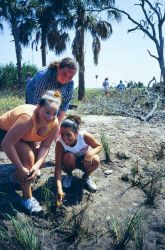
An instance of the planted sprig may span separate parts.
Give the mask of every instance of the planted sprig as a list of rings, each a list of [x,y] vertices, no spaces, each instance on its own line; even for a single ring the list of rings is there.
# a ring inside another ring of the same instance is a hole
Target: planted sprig
[[[46,205],[46,207],[49,213],[51,211],[52,203],[54,200],[54,196],[53,192],[49,189],[47,187],[47,183],[45,183],[42,188],[42,193],[41,191],[42,197]]]
[[[111,235],[113,238],[113,246],[115,250],[125,250],[131,240],[134,240],[134,242],[136,249],[141,250],[139,249],[143,249],[144,243],[144,227],[143,227],[146,217],[147,219],[147,214],[146,210],[142,208],[143,209],[138,209],[135,213],[126,219],[124,223],[124,226],[121,227],[116,221],[115,219],[110,217],[110,218],[107,222],[108,227],[108,231]]]
[[[100,137],[103,148],[105,158],[105,162],[108,163],[112,162],[111,161],[110,152],[110,148],[109,141],[107,137],[104,132],[101,132],[101,136]]]

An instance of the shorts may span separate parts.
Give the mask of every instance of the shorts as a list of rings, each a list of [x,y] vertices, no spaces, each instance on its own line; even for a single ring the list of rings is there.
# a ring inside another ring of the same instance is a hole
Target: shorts
[[[76,167],[84,172],[85,172],[84,163],[84,159],[85,155],[77,157],[76,158]]]
[[[76,168],[82,170],[84,172],[85,172],[84,163],[84,161],[85,155],[81,156],[75,156],[76,158]],[[64,153],[68,153],[70,151],[67,151]]]
[[[7,132],[7,131],[4,130],[0,128],[0,145],[1,143]]]

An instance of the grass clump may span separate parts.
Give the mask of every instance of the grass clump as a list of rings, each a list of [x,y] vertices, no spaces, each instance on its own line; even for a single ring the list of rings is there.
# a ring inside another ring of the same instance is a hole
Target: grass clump
[[[1,90],[0,93],[0,115],[1,115],[11,109],[19,105],[24,104],[25,104],[25,96],[24,91],[22,91],[20,90],[18,94],[18,91],[11,89],[13,90],[8,89],[6,90]]]
[[[107,136],[106,137],[105,133],[101,132],[101,137],[100,137],[103,148],[105,158],[105,162],[108,163],[112,162],[111,161],[110,152],[110,147]]]
[[[63,241],[65,241],[71,244],[74,244],[75,247],[79,245],[82,242],[86,241],[87,239],[91,239],[91,236],[93,236],[92,229],[89,222],[89,219],[85,212],[87,208],[88,204],[86,204],[83,208],[78,211],[73,211],[70,213],[68,213],[61,223],[58,228],[55,229],[55,233],[56,232],[59,234],[64,236],[63,239]]]
[[[141,190],[142,190],[145,195],[145,199],[144,204],[149,207],[156,207],[157,205],[156,203],[161,193],[162,189],[162,181],[165,176],[164,166],[163,168],[160,168],[157,166],[149,164],[145,165],[142,169],[139,169],[138,162],[136,162],[131,169],[131,175],[130,179],[132,183],[132,187],[136,186],[137,187]],[[131,188],[130,186],[129,190]]]
[[[107,220],[108,231],[113,239],[113,249],[116,250],[126,250],[129,243],[134,243],[136,249],[138,250],[143,249],[144,245],[144,234],[145,236],[144,225],[145,219],[147,218],[147,214],[146,210],[142,208],[143,209],[138,209],[135,213],[125,219],[124,223],[125,224],[121,226],[115,219],[110,217],[108,221]]]
[[[47,211],[50,212],[51,212],[52,207],[52,203],[54,205],[53,203],[55,203],[55,199],[54,194],[51,190],[47,188],[48,183],[47,182],[43,185],[42,189],[41,194],[43,200],[44,200],[46,207]]]
[[[19,213],[17,216],[18,217],[11,216],[7,214],[6,216],[10,221],[11,222],[10,225],[11,225],[10,230],[8,228],[4,227],[0,227],[0,239],[2,240],[11,241],[12,247],[14,242],[14,248],[12,249],[18,249],[23,250],[27,249],[34,250],[39,250],[39,246],[37,242],[37,239],[34,233],[34,229],[32,223],[31,223]]]

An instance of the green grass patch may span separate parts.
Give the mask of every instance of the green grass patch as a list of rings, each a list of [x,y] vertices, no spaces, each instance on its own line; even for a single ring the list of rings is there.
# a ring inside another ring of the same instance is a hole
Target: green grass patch
[[[13,108],[17,106],[25,103],[25,91],[20,89],[18,94],[18,90],[8,89],[6,90],[1,90],[0,93],[0,115]]]

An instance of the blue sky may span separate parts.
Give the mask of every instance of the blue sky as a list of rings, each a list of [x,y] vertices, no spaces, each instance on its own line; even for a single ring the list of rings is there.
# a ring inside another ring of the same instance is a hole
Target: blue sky
[[[139,31],[131,33],[127,33],[127,29],[134,27],[132,23],[123,15],[121,23],[112,22],[113,33],[110,39],[101,43],[101,50],[99,58],[99,63],[96,67],[93,62],[92,47],[90,35],[86,33],[85,54],[85,86],[90,88],[95,87],[101,87],[105,77],[109,77],[110,84],[117,84],[121,79],[123,82],[134,81],[141,81],[147,84],[154,75],[159,82],[160,74],[159,67],[157,61],[149,56],[147,49],[156,54],[154,45],[143,33]],[[5,64],[11,62],[16,62],[15,50],[14,46],[13,39],[6,25],[4,31],[0,36],[1,51],[0,54],[0,63]],[[131,0],[122,1],[120,0],[116,0],[116,6],[128,11],[137,19],[142,16],[138,7],[132,4],[139,1]],[[41,56],[40,51],[37,52],[30,49],[23,49],[23,62],[36,64],[39,68],[42,66],[41,61]],[[70,50],[71,43],[70,43],[67,50],[58,58],[53,52],[47,51],[47,62],[48,64],[53,61],[68,56],[72,57],[71,48]],[[78,78],[76,75],[74,79],[76,87],[78,84]],[[96,81],[95,75],[98,75],[98,80]]]

